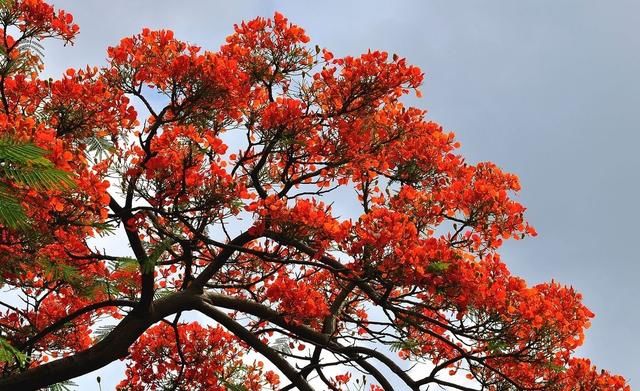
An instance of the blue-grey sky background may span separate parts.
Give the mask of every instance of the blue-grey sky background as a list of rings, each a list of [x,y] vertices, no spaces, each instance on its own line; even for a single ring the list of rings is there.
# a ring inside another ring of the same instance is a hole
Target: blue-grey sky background
[[[580,355],[589,357],[596,365],[626,376],[634,386],[640,387],[640,341],[634,332],[639,324],[640,267],[636,245],[638,238],[640,175],[640,76],[640,2],[636,0],[510,0],[334,1],[254,0],[250,1],[84,0],[57,0],[52,3],[72,13],[82,29],[74,47],[64,47],[59,43],[46,44],[47,73],[60,74],[68,67],[105,64],[106,46],[115,45],[122,37],[139,32],[143,27],[174,29],[177,37],[210,49],[217,49],[231,32],[233,24],[259,15],[271,16],[276,9],[307,30],[313,42],[332,50],[336,55],[359,54],[371,48],[399,54],[425,71],[424,98],[410,103],[429,109],[429,117],[455,133],[463,144],[462,153],[472,162],[490,160],[520,176],[523,188],[519,198],[528,208],[528,220],[538,229],[539,237],[506,244],[501,254],[513,272],[533,284],[553,279],[572,286],[584,294],[584,302],[597,314]],[[110,390],[121,377],[121,364],[100,371],[104,390]],[[80,383],[82,391],[96,389],[95,374]]]

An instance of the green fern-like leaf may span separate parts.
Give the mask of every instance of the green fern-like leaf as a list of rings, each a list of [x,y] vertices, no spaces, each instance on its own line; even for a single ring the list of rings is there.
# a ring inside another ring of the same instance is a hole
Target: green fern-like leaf
[[[89,224],[91,225],[90,226],[96,229],[96,233],[101,237],[104,237],[109,236],[115,234],[117,228],[118,227],[111,223],[99,222],[93,222]]]
[[[37,39],[29,39],[19,43],[18,46],[14,50],[19,56],[10,59],[6,59],[9,70],[15,73],[38,73],[44,61],[44,47],[39,43]]]
[[[175,292],[175,291],[168,289],[156,289],[154,293],[154,300],[158,300],[169,296]]]
[[[41,43],[34,39],[29,39],[31,40],[22,41],[18,46],[19,49],[23,51],[27,51],[31,52],[41,59],[45,58],[44,57],[44,47]]]
[[[106,137],[98,137],[94,136],[87,139],[87,152],[91,153],[95,158],[100,159],[107,156],[115,150],[114,144]]]
[[[157,262],[164,253],[167,250],[176,242],[172,239],[167,239],[157,245],[151,249],[151,253],[148,257],[147,261],[142,265],[142,273],[148,273],[152,272]]]
[[[27,227],[27,217],[19,201],[9,190],[7,186],[0,184],[0,222],[7,227],[11,229],[22,229]]]
[[[70,391],[74,390],[74,388],[78,386],[77,384],[72,381],[69,380],[61,382],[52,385],[47,388],[46,387],[46,391]]]
[[[448,263],[439,261],[434,261],[436,262],[431,262],[428,266],[428,271],[435,274],[441,274],[448,270],[450,266]]]
[[[8,162],[25,165],[38,165],[46,167],[51,167],[52,163],[45,158],[47,151],[32,144],[28,143],[22,143],[6,138],[0,138],[0,161]]]
[[[95,342],[98,342],[102,340],[108,336],[113,330],[116,326],[117,325],[102,325],[98,327],[97,327],[95,331],[94,332],[94,338]]]
[[[22,367],[26,361],[26,355],[15,348],[4,338],[0,337],[0,362],[9,363],[17,363]]]
[[[138,269],[138,263],[137,259],[130,257],[121,257],[114,260],[109,261],[111,268],[115,271],[117,270],[134,271]]]
[[[0,171],[0,175],[4,176],[7,180],[27,186],[37,190],[47,190],[51,189],[64,190],[72,188],[76,185],[68,173],[58,169],[50,167],[16,167],[9,165],[3,165]]]
[[[27,217],[19,201],[19,197],[12,185],[18,185],[27,186],[40,191],[52,189],[65,190],[75,187],[75,183],[70,173],[57,169],[46,157],[47,151],[30,143],[24,143],[8,138],[0,138],[0,223],[11,229],[22,229],[28,226]]]

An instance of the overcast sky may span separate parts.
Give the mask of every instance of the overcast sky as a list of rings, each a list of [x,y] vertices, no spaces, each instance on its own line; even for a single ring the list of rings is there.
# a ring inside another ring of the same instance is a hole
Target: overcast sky
[[[507,244],[501,254],[511,270],[532,284],[553,279],[577,288],[596,316],[580,354],[591,358],[596,365],[626,376],[635,387],[640,387],[640,341],[634,333],[640,320],[637,301],[640,296],[637,225],[639,221],[640,139],[640,3],[636,0],[598,0],[370,1],[256,1],[62,0],[53,3],[74,15],[82,30],[73,48],[54,43],[47,46],[48,73],[60,74],[68,67],[105,64],[106,47],[117,43],[122,37],[139,32],[144,27],[173,29],[178,38],[194,42],[208,49],[217,49],[231,32],[233,24],[259,15],[271,16],[276,9],[306,29],[314,42],[333,51],[336,55],[359,54],[370,48],[397,53],[426,72],[424,98],[410,103],[429,109],[429,117],[458,135],[464,155],[472,162],[490,160],[521,177],[523,188],[519,198],[528,208],[528,217],[539,233],[539,237]],[[103,391],[110,390],[121,376],[116,369],[98,371],[103,376]],[[81,390],[92,390],[96,387],[94,374]]]

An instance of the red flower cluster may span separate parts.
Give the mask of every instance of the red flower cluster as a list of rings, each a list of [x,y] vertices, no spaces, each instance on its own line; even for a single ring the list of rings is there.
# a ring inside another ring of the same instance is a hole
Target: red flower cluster
[[[220,391],[232,389],[242,389],[256,391],[279,385],[279,378],[274,372],[263,370],[263,363],[245,364],[242,359],[242,351],[234,336],[226,332],[221,327],[204,327],[196,323],[178,323],[175,327],[166,323],[161,323],[149,329],[131,348],[130,361],[127,365],[126,378],[117,386],[117,390],[141,391],[171,388],[183,390]]]

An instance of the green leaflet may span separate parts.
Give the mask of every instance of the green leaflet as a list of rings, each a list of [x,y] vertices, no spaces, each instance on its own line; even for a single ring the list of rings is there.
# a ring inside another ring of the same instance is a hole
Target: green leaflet
[[[30,164],[40,165],[48,167],[53,167],[52,163],[47,159],[45,157],[47,151],[32,144],[28,143],[20,143],[10,139],[5,138],[3,139],[0,138],[0,159],[6,161],[25,165]]]
[[[48,152],[30,143],[23,143],[7,138],[0,138],[0,223],[11,229],[23,229],[28,226],[27,217],[19,201],[19,196],[11,185],[16,184],[30,187],[37,190],[47,190],[51,189],[62,190],[73,188],[75,184],[70,173],[57,169],[45,156]]]
[[[26,355],[15,348],[6,340],[0,336],[0,362],[13,363],[18,363],[22,367],[26,361]]]
[[[450,264],[445,262],[435,261],[437,262],[431,262],[428,266],[428,268],[427,268],[429,272],[437,274],[445,272],[448,268],[449,268]]]
[[[53,189],[64,190],[68,188],[74,187],[74,183],[69,173],[52,167],[44,166],[31,166],[29,167],[15,166],[8,164],[3,164],[0,175],[11,181],[25,185],[38,190],[44,190]],[[0,162],[2,158],[0,155]]]
[[[167,250],[176,242],[172,239],[167,239],[151,249],[151,253],[146,261],[142,266],[142,273],[145,274],[152,273],[157,262],[166,250]]]
[[[106,156],[115,151],[115,147],[113,143],[107,138],[103,137],[92,136],[87,139],[87,152],[92,153],[97,159],[101,159]]]
[[[74,387],[77,387],[77,384],[72,381],[69,380],[58,383],[54,384],[45,389],[47,390],[45,391],[70,391],[74,390]]]
[[[105,338],[115,329],[116,325],[101,325],[96,328],[94,332],[94,341],[97,342],[101,341]]]
[[[23,229],[27,227],[27,218],[22,207],[15,196],[11,192],[7,186],[0,183],[0,222],[11,229]]]

